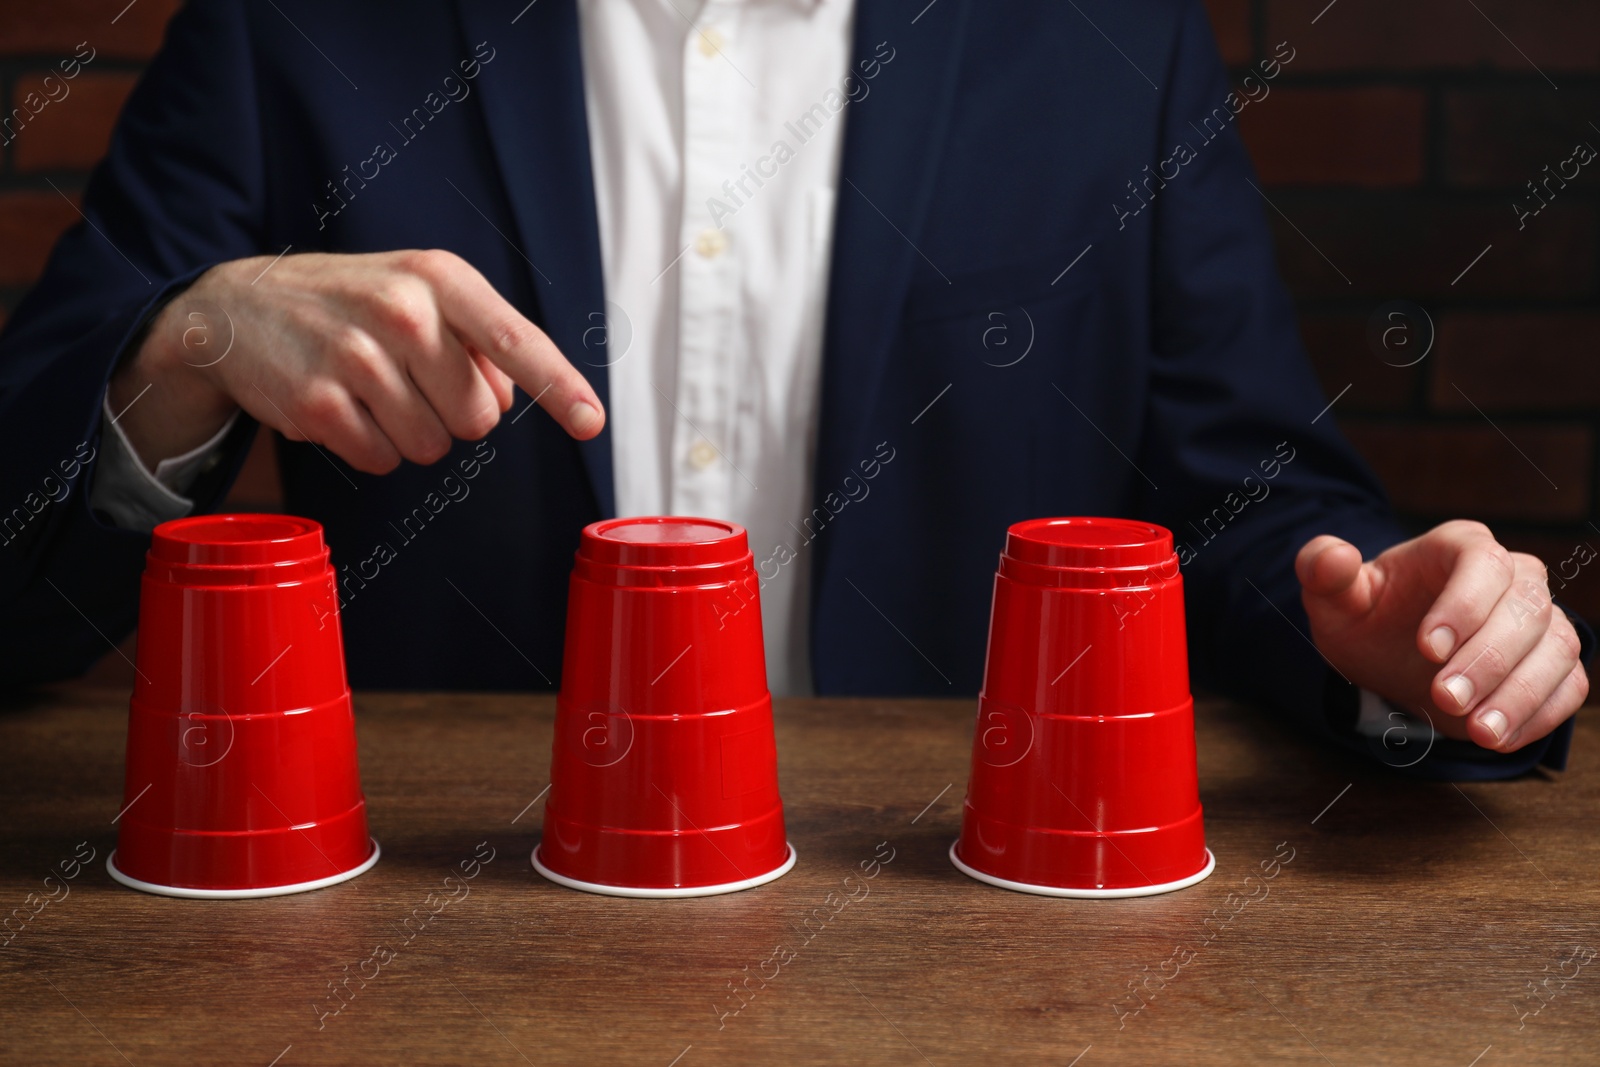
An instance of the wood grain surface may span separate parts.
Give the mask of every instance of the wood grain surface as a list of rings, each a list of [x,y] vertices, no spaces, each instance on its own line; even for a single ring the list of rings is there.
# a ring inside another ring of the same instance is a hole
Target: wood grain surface
[[[967,775],[973,710],[969,702],[782,700],[776,713],[782,785],[798,866],[786,877],[750,892],[688,901],[632,901],[588,895],[548,884],[530,868],[547,778],[553,701],[522,695],[360,694],[357,699],[363,778],[382,861],[362,878],[318,892],[256,901],[183,901],[139,894],[113,883],[104,870],[121,798],[126,692],[77,686],[47,690],[0,707],[0,913],[31,914],[0,951],[0,1062],[7,1064],[452,1064],[624,1065],[797,1064],[1423,1064],[1453,1067],[1600,1062],[1600,734],[1594,715],[1580,722],[1569,773],[1466,786],[1409,782],[1373,762],[1320,750],[1249,709],[1209,700],[1198,706],[1199,771],[1215,874],[1186,892],[1128,901],[1066,901],[1012,893],[970,881],[948,863]],[[492,852],[467,891],[410,934],[401,925],[462,862]],[[867,894],[843,904],[843,877],[885,856]]]

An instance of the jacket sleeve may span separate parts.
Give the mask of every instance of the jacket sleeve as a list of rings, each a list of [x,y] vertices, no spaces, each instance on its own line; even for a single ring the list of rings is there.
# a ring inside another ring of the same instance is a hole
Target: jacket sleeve
[[[1151,403],[1138,462],[1157,488],[1144,487],[1143,511],[1174,531],[1185,581],[1192,666],[1197,683],[1269,707],[1315,735],[1423,776],[1475,778],[1506,776],[1564,758],[1571,727],[1503,757],[1443,740],[1415,764],[1381,751],[1354,730],[1358,693],[1332,670],[1312,643],[1293,563],[1299,548],[1317,534],[1334,534],[1355,544],[1367,559],[1409,536],[1390,510],[1381,485],[1335,427],[1334,409],[1312,374],[1298,335],[1292,303],[1277,274],[1266,214],[1275,210],[1258,184],[1237,131],[1236,113],[1250,107],[1272,107],[1271,78],[1294,63],[1292,42],[1277,45],[1248,81],[1249,94],[1234,91],[1220,62],[1202,3],[1194,0],[1187,7],[1165,81],[1161,143],[1154,145],[1147,208],[1128,224],[1142,226],[1154,249]]]
[[[214,264],[262,252],[262,152],[251,52],[239,4],[198,0],[184,5],[169,25],[166,42],[131,96],[116,127],[108,155],[90,177],[81,206],[82,219],[59,240],[41,278],[0,333],[0,448],[8,459],[0,468],[0,682],[46,681],[81,673],[135,626],[138,581],[150,535],[120,529],[92,513],[86,502],[102,439],[102,404],[110,374],[120,358],[136,346],[149,319],[174,295]],[[235,473],[256,424],[242,417],[235,426],[225,462],[193,489],[202,507],[220,498]]]

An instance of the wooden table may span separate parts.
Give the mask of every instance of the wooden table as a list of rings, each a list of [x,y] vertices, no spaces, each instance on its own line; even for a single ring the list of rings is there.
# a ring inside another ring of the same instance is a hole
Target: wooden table
[[[780,701],[777,728],[789,831],[800,861],[790,875],[752,892],[687,901],[626,901],[565,890],[538,878],[527,860],[541,821],[554,702],[531,696],[368,694],[357,698],[364,782],[383,860],[358,880],[314,893],[247,902],[194,902],[148,896],[119,887],[104,872],[121,795],[126,692],[63,686],[0,708],[0,905],[19,908],[53,868],[93,849],[65,897],[39,911],[0,952],[0,1061],[9,1064],[582,1064],[811,1064],[1416,1063],[1454,1067],[1600,1062],[1600,835],[1600,720],[1580,722],[1570,774],[1460,787],[1409,782],[1360,759],[1320,751],[1250,710],[1211,700],[1198,709],[1200,774],[1215,875],[1186,892],[1128,901],[1065,901],[1004,892],[962,877],[945,857],[958,825],[972,726],[971,703],[874,700]],[[462,860],[493,850],[494,860],[409,943],[400,925]],[[889,857],[865,896],[839,908],[842,878],[876,855]],[[818,907],[831,916],[802,948],[801,919]],[[797,953],[780,968],[769,961],[779,943]],[[381,969],[367,962],[380,944],[394,954]]]

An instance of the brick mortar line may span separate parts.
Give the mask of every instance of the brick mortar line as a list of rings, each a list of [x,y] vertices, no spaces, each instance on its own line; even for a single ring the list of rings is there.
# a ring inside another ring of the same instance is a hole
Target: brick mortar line
[[[87,182],[90,171],[74,168],[48,169],[0,175],[0,195],[15,192],[40,192],[55,194],[49,183],[54,181],[62,192],[69,194],[82,191]]]
[[[1545,299],[1515,296],[1478,298],[1470,296],[1424,297],[1415,299],[1430,310],[1454,313],[1466,309],[1497,315],[1532,315],[1538,317],[1554,317],[1580,313],[1600,314],[1600,300],[1591,295],[1561,299]],[[1295,299],[1296,310],[1303,316],[1352,315],[1366,316],[1388,296],[1371,294],[1362,296],[1303,296]]]
[[[1538,89],[1546,94],[1554,92],[1542,78],[1513,71],[1485,71],[1469,68],[1334,68],[1310,70],[1297,68],[1286,68],[1272,87],[1421,87],[1427,85],[1439,85],[1449,89]],[[1600,70],[1562,73],[1561,91],[1600,88]],[[1229,75],[1239,77],[1255,72],[1251,66],[1228,66]]]
[[[1398,426],[1414,427],[1421,425],[1434,429],[1480,429],[1490,434],[1495,434],[1494,428],[1485,424],[1483,417],[1469,407],[1463,410],[1432,408],[1421,418],[1417,413],[1373,410],[1356,420],[1344,419],[1343,424],[1348,425],[1393,427]],[[1519,409],[1509,410],[1491,409],[1500,425],[1521,428],[1564,432],[1594,429],[1598,417],[1594,409],[1581,409],[1576,415],[1564,416],[1559,412]]]
[[[73,58],[73,52],[52,55],[8,52],[0,53],[0,76],[9,76],[28,73],[39,73],[55,69],[61,60]],[[106,72],[124,74],[128,73],[139,74],[148,66],[150,59],[114,58],[98,52],[90,63],[83,67],[82,73]]]
[[[1423,185],[1308,185],[1267,183],[1262,186],[1281,204],[1284,199],[1292,200],[1303,195],[1327,196],[1334,195],[1353,199],[1426,200],[1456,207],[1480,204],[1503,204],[1505,194],[1521,192],[1525,197],[1528,191],[1524,185],[1465,185],[1447,184],[1441,188],[1431,189]],[[1588,171],[1581,171],[1570,188],[1561,190],[1558,200],[1600,201],[1600,177],[1590,179]],[[1539,168],[1533,167],[1528,173],[1529,178],[1539,177]]]

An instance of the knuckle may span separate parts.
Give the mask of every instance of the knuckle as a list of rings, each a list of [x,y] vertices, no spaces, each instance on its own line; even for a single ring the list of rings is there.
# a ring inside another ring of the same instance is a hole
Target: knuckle
[[[1524,581],[1536,583],[1542,587],[1547,583],[1548,569],[1543,560],[1537,556],[1525,553],[1514,552],[1510,554],[1514,566],[1523,577]]]
[[[1459,597],[1455,602],[1455,609],[1461,613],[1464,622],[1469,626],[1480,625],[1489,618],[1500,599],[1503,591],[1480,589],[1461,590]]]
[[[1582,643],[1576,632],[1570,625],[1559,627],[1552,627],[1548,633],[1550,638],[1554,640],[1559,650],[1565,658],[1574,661],[1578,660],[1581,655]]]
[[[1482,650],[1473,662],[1468,672],[1483,680],[1503,677],[1509,668],[1505,653],[1496,645],[1489,645]]]
[[[1538,624],[1542,629],[1548,628],[1552,620],[1553,604],[1542,588],[1532,583],[1519,583],[1510,600],[1509,607],[1518,630],[1530,622]]]
[[[536,335],[536,327],[524,319],[517,318],[498,321],[490,326],[488,335],[491,347],[495,354],[504,357],[512,355],[529,344]]]
[[[1555,610],[1551,600],[1540,587],[1533,590],[1529,593],[1532,610],[1529,615],[1547,627],[1552,620]]]
[[[318,432],[336,424],[344,415],[343,391],[335,383],[324,381],[313,381],[296,393],[296,406],[300,417],[299,421],[308,437],[314,441],[325,434]]]
[[[498,424],[501,412],[497,401],[493,401],[461,420],[458,428],[460,436],[468,440],[477,440],[486,436]]]
[[[1488,543],[1483,545],[1477,550],[1483,563],[1505,582],[1509,583],[1515,573],[1516,567],[1512,554],[1502,545],[1492,540]]]
[[[1440,524],[1431,534],[1463,548],[1474,542],[1487,538],[1492,540],[1492,535],[1485,524],[1477,520],[1455,519]]]
[[[390,452],[382,452],[370,449],[364,451],[350,464],[362,472],[377,475],[384,475],[393,471],[399,464],[399,457]]]
[[[379,316],[386,328],[412,343],[422,343],[428,339],[434,325],[434,320],[423,293],[413,284],[397,279],[380,288],[375,294]]]
[[[1587,698],[1590,691],[1590,683],[1587,671],[1580,666],[1576,671],[1573,677],[1573,683],[1575,698],[1575,706],[1581,706]]]
[[[1507,679],[1503,686],[1507,691],[1506,696],[1510,698],[1500,702],[1514,708],[1525,709],[1530,712],[1540,706],[1548,694],[1542,691],[1530,679],[1515,675]]]
[[[384,357],[382,349],[371,335],[361,328],[351,325],[338,328],[331,339],[333,355],[338,367],[343,373],[350,374],[363,381],[376,380]]]
[[[462,261],[453,253],[437,248],[409,250],[401,262],[403,267],[413,273],[425,278],[436,278],[449,273]]]
[[[429,434],[417,444],[417,460],[424,465],[431,465],[443,459],[449,452],[451,448],[451,442],[449,438],[443,435]]]
[[[373,441],[370,450],[372,456],[373,472],[379,474],[388,474],[397,469],[403,463],[403,458],[395,447],[385,437]]]

